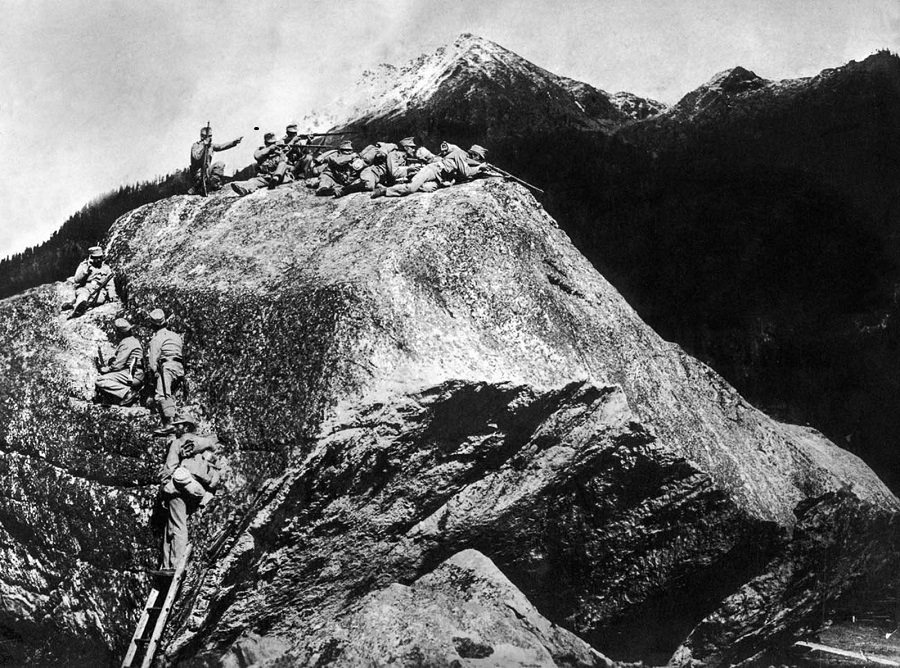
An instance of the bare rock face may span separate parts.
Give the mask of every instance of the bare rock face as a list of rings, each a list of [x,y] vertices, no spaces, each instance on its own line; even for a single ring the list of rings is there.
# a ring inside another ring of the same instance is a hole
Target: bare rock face
[[[465,550],[453,556],[408,586],[396,583],[365,596],[331,627],[326,647],[341,646],[341,652],[319,664],[352,668],[382,657],[395,657],[398,665],[459,666],[539,666],[606,667],[614,664],[574,635],[544,619],[522,593],[482,554],[474,550]]]
[[[649,330],[524,190],[498,181],[483,181],[398,200],[320,199],[297,185],[237,199],[178,197],[137,209],[116,222],[108,247],[128,298],[126,314],[138,321],[154,306],[166,308],[186,337],[192,403],[227,446],[231,471],[227,487],[192,523],[195,557],[163,645],[168,661],[186,665],[298,663],[325,666],[421,655],[420,665],[491,660],[487,654],[567,665],[603,665],[572,633],[616,660],[737,662],[759,656],[808,624],[817,605],[894,566],[897,500],[862,462],[809,429],[777,423],[751,407],[713,372]],[[0,624],[10,656],[62,661],[62,646],[81,637],[84,661],[108,660],[124,650],[142,595],[143,569],[154,565],[158,538],[150,519],[162,446],[147,436],[153,421],[147,409],[101,409],[84,401],[95,373],[85,359],[113,316],[113,305],[83,321],[65,322],[58,313],[57,286],[48,286],[2,302],[0,367],[12,370],[0,384],[0,525],[2,537]],[[518,600],[511,617],[487,592]],[[821,572],[824,560],[842,567]]]

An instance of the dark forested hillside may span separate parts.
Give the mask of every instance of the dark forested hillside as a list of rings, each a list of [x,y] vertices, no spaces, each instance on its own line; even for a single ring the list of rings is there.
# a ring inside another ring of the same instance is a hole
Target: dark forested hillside
[[[151,181],[125,186],[97,198],[72,216],[44,243],[8,257],[0,262],[0,298],[4,298],[31,287],[52,281],[61,280],[73,274],[78,262],[83,258],[88,247],[100,243],[115,220],[130,209],[187,191],[186,171],[180,171]]]

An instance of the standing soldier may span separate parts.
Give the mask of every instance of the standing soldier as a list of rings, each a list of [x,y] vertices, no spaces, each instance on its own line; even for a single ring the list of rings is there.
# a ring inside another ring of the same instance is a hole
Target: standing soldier
[[[180,335],[166,328],[166,318],[162,309],[154,309],[149,315],[150,323],[156,330],[149,343],[148,361],[149,367],[156,375],[154,402],[161,415],[162,425],[152,433],[158,436],[170,435],[174,430],[171,421],[175,414],[176,404],[174,396],[176,385],[180,385],[184,382],[183,351],[183,340]]]
[[[140,342],[132,333],[132,326],[125,318],[118,318],[113,322],[119,340],[114,355],[104,364],[98,355],[98,363],[100,375],[95,382],[95,390],[98,398],[122,406],[130,406],[138,396],[144,375],[141,367],[143,356],[143,348]]]
[[[168,516],[163,543],[162,570],[167,574],[175,568],[185,553],[188,541],[188,516],[208,503],[220,482],[221,474],[218,459],[219,443],[216,434],[196,435],[197,420],[188,412],[182,412],[173,418],[172,423],[174,434],[169,443],[165,462],[160,472],[163,498],[168,510]]]
[[[190,172],[193,183],[187,194],[204,194],[204,179],[210,178],[207,184],[208,190],[217,190],[221,187],[224,176],[224,162],[211,163],[214,151],[224,151],[232,148],[242,141],[243,136],[222,144],[213,144],[211,126],[201,128],[199,141],[194,143],[191,148],[190,167]]]
[[[64,310],[70,307],[73,309],[70,319],[80,315],[89,307],[117,299],[112,269],[104,262],[105,256],[102,247],[92,247],[89,257],[89,262],[80,263],[72,280],[75,285],[75,293],[74,302],[63,306]]]

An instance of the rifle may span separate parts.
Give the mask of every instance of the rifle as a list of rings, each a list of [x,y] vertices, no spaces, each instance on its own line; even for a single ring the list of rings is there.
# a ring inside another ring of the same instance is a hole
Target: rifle
[[[95,362],[98,372],[104,366],[103,361],[103,355],[102,350],[100,345],[98,343],[97,348],[97,356]]]
[[[105,278],[91,294],[85,302],[88,308],[95,306],[100,293],[106,286],[113,277],[114,273],[110,271],[109,275]]]
[[[206,127],[206,137],[204,141],[204,145],[201,163],[201,193],[204,197],[208,196],[208,164],[210,160],[209,155],[211,140],[210,133],[211,129],[209,120]]]
[[[545,191],[499,168],[492,164],[484,162],[485,169],[491,170],[495,172],[506,179],[510,179],[539,193],[544,194]]]

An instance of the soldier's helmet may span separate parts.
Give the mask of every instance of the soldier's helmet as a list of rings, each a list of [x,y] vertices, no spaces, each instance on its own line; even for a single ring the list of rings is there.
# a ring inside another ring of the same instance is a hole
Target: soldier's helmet
[[[486,160],[487,149],[477,144],[473,144],[469,149],[469,153],[483,161]]]
[[[286,132],[291,132],[292,130],[295,134],[296,133],[298,129],[298,123],[295,121],[291,121],[286,127]]]
[[[401,139],[399,143],[400,147],[404,148],[415,149],[416,147],[415,141],[413,137],[407,137],[402,139]]]
[[[195,417],[190,413],[192,412],[186,410],[182,410],[177,413],[172,420],[171,425],[184,424],[188,424],[196,427],[198,423]]]
[[[275,138],[276,138],[275,134],[272,132],[266,132],[264,135],[264,142],[267,146],[275,142]]]
[[[114,326],[117,331],[121,333],[128,333],[132,330],[132,326],[130,322],[123,318],[117,318],[114,322]]]
[[[349,140],[343,140],[339,146],[339,151],[344,152],[352,152],[353,150],[352,142]]]
[[[158,308],[151,311],[148,316],[151,323],[155,325],[164,325],[166,320],[164,311]]]
[[[104,251],[103,251],[102,247],[97,246],[90,249],[89,257],[93,259],[97,259],[97,258],[101,259],[105,257]]]
[[[201,138],[204,138],[212,134],[211,129],[211,127],[207,126],[205,126],[201,128],[200,134]]]

